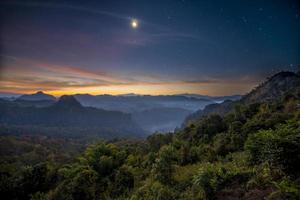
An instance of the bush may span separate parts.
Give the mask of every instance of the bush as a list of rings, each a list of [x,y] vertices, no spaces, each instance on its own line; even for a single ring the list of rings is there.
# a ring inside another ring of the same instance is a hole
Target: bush
[[[226,163],[213,163],[215,164],[207,163],[203,164],[199,169],[198,173],[194,176],[194,185],[199,186],[202,191],[202,198],[207,200],[214,199],[217,192],[221,190],[224,186],[225,185],[229,183],[235,178],[236,178],[240,179],[244,181],[248,179],[250,174],[251,174],[251,170],[245,166],[239,166],[237,165],[233,162],[228,162]]]
[[[197,138],[199,139],[203,137],[207,137],[209,139],[216,135],[218,133],[220,133],[226,131],[227,127],[226,124],[223,119],[220,115],[213,114],[209,116],[200,121],[199,125],[198,123],[197,126],[196,140]]]
[[[68,169],[72,172],[69,172],[69,177],[63,181],[57,186],[49,199],[53,199],[57,200],[62,199],[71,199],[76,200],[93,199],[95,198],[96,186],[96,173],[95,171],[84,166],[74,166],[74,168]]]
[[[281,196],[282,197],[285,199],[293,200],[297,200],[300,199],[300,186],[299,182],[298,184],[293,183],[288,177],[284,177],[284,178],[277,182],[273,182],[273,186],[277,189],[267,197],[267,200],[272,199],[275,197]]]
[[[155,179],[165,184],[170,184],[172,181],[172,175],[174,171],[173,163],[175,155],[173,154],[175,153],[173,147],[169,146],[164,146],[160,149],[158,157],[155,161],[152,172],[153,172]]]
[[[274,167],[278,168],[289,174],[294,175],[298,174],[300,169],[300,129],[297,123],[290,122],[289,124],[283,125],[278,126],[275,130],[263,130],[249,137],[245,145],[245,149],[250,153],[250,162],[253,164],[257,164],[265,162],[269,163]]]
[[[152,182],[148,180],[149,182],[145,184],[145,185],[141,187],[135,192],[130,199],[131,200],[142,200],[140,199],[147,200],[176,200],[174,191],[170,188],[164,185],[157,181]]]

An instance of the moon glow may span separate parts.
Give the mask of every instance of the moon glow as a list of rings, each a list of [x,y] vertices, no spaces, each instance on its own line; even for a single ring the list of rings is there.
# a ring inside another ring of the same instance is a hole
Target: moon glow
[[[138,21],[136,19],[132,19],[131,22],[131,27],[135,29],[138,27]]]

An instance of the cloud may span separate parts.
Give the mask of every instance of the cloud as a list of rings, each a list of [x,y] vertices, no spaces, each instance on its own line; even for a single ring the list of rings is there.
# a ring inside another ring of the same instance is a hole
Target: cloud
[[[53,65],[51,64],[22,59],[18,59],[15,63],[11,63],[8,65],[4,66],[1,72],[1,84],[0,88],[2,91],[5,87],[26,88],[44,87],[46,89],[72,88],[79,87],[101,86],[108,85],[117,84],[121,84],[127,81],[110,75],[104,72],[95,71],[87,70],[81,68],[70,66]]]
[[[16,58],[16,60],[6,63],[1,71],[0,84],[0,92],[29,93],[41,90],[57,95],[66,93],[70,94],[79,93],[88,93],[99,94],[103,93],[118,94],[131,92],[145,94],[172,94],[189,92],[190,93],[199,93],[211,95],[224,95],[236,93],[242,94],[247,92],[254,86],[261,81],[255,75],[237,76],[208,76],[203,75],[198,78],[172,78],[162,75],[140,74],[122,74],[118,75],[105,71],[94,70],[77,66],[59,65],[32,60]]]
[[[5,59],[12,60],[14,61],[18,59],[17,58],[13,56],[11,56],[0,54],[0,60]],[[1,59],[1,58],[2,58],[3,59]]]

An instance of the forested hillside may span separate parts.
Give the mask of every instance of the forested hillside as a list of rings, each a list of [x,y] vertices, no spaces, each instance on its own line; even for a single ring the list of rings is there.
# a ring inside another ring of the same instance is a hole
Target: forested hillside
[[[236,105],[239,104],[247,105],[256,103],[267,102],[274,102],[279,101],[286,96],[292,95],[293,96],[297,96],[300,92],[300,79],[299,72],[297,73],[287,71],[283,71],[275,74],[267,79],[259,85],[251,90],[248,94],[244,95],[240,100],[233,101],[227,100],[219,104],[211,104],[207,106],[203,109],[200,109],[187,117],[184,124],[186,124],[190,121],[196,120],[201,117],[213,113],[223,115],[233,111]]]
[[[261,199],[292,199],[296,200],[300,198],[300,93],[293,93],[282,96],[275,101],[266,101],[247,104],[237,103],[231,112],[222,115],[214,114],[203,116],[190,122],[185,128],[174,133],[156,134],[150,136],[145,140],[118,140],[102,142],[96,142],[86,147],[64,140],[59,143],[53,141],[56,145],[46,144],[41,140],[29,139],[25,142],[20,142],[20,137],[1,137],[1,157],[0,180],[1,196],[5,199],[98,199],[139,200],[208,199],[244,199],[248,200]],[[68,148],[60,148],[61,142]],[[38,156],[39,152],[46,155]]]

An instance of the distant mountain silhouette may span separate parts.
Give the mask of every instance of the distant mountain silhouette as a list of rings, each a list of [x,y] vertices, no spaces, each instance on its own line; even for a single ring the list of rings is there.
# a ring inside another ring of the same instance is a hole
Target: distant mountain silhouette
[[[80,109],[84,107],[76,100],[74,96],[68,95],[64,95],[60,97],[58,101],[54,104],[55,107],[70,108],[75,108]]]
[[[106,138],[109,138],[108,132],[112,133],[111,138],[116,137],[133,136],[142,136],[144,132],[132,119],[131,115],[116,111],[108,111],[100,109],[88,107],[84,107],[72,96],[62,96],[57,102],[50,106],[46,107],[24,107],[20,106],[15,102],[10,102],[4,100],[0,101],[0,124],[5,125],[39,127],[41,133],[43,133],[43,128],[60,127],[60,129],[54,134],[62,134],[71,132],[79,137],[84,137],[85,134],[98,135],[101,139],[101,136],[106,134]],[[80,134],[75,131],[79,130]]]
[[[47,94],[46,94],[41,91],[38,92],[33,94],[28,94],[22,95],[14,100],[14,102],[20,106],[25,107],[31,107],[29,106],[38,107],[46,107],[52,105],[54,102],[55,104],[56,99],[54,96]]]
[[[130,97],[135,96],[140,96],[140,95],[133,93],[128,93],[119,95],[118,96]]]
[[[150,132],[161,131],[172,131],[181,125],[183,120],[191,113],[210,104],[218,102],[222,102],[227,99],[239,99],[240,95],[213,97],[203,95],[191,94],[169,95],[159,95],[155,96],[149,95],[140,95],[132,93],[114,96],[112,95],[101,95],[79,94],[72,96],[63,96],[58,100],[53,97],[42,92],[38,92],[31,95],[23,95],[15,101],[20,107],[48,107],[52,105],[61,109],[72,109],[79,110],[81,106],[88,107],[92,107],[110,111],[118,111],[132,114],[136,123],[142,126],[146,130]]]
[[[0,95],[0,99],[11,100],[12,101],[18,98],[19,96],[20,98],[20,94],[13,93],[1,92]]]
[[[94,96],[86,94],[79,94],[74,96],[82,105],[87,106],[95,107],[107,110],[111,110],[120,111],[132,114],[136,123],[149,132],[162,131],[173,131],[176,127],[180,127],[185,117],[197,109],[209,104],[214,103],[214,101],[198,98],[188,97],[177,95],[160,95],[156,96],[146,95],[127,95],[123,96],[101,95]]]
[[[201,99],[206,99],[212,101],[214,101],[216,103],[222,102],[226,100],[231,100],[233,101],[241,99],[241,95],[237,95],[221,96],[214,96],[202,95],[196,94],[185,93],[181,94],[177,94],[181,96],[196,98]]]
[[[204,116],[214,113],[223,115],[233,110],[235,104],[251,104],[260,102],[271,101],[276,101],[281,99],[288,95],[300,96],[300,78],[299,73],[287,72],[279,72],[271,77],[247,94],[243,96],[240,100],[236,101],[225,101],[220,104],[213,104],[206,106],[203,110],[201,109],[193,113],[186,118],[184,124],[188,124],[188,121],[192,121]]]
[[[17,100],[32,101],[41,101],[43,100],[54,101],[57,99],[53,96],[48,94],[43,93],[45,92],[39,91],[37,93],[33,94],[25,94],[23,95],[18,98],[17,99]]]
[[[178,95],[160,95],[156,96],[148,95],[134,95],[124,96],[102,95],[97,95],[95,96],[87,94],[78,94],[74,96],[82,105],[87,106],[95,107],[107,110],[115,110],[124,112],[129,113],[139,112],[155,108],[179,108],[194,111],[205,106],[215,102],[211,100],[182,96]]]

